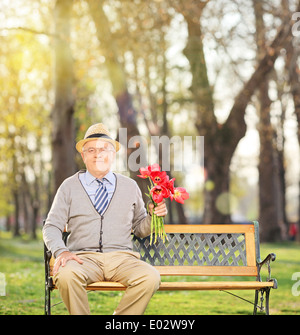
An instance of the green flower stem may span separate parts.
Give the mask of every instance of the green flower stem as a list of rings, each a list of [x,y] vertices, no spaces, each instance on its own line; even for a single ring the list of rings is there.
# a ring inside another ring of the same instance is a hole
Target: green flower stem
[[[150,245],[152,245],[153,233],[153,214],[151,217],[151,226],[150,241]]]
[[[155,244],[157,240],[158,230],[158,219],[156,215],[154,214],[153,214],[155,222],[155,238],[154,242]]]
[[[162,217],[158,217],[154,212],[155,208],[157,205],[154,201],[151,195],[150,191],[154,186],[154,184],[150,177],[148,177],[151,187],[148,186],[148,188],[149,194],[146,194],[150,199],[154,206],[151,218],[151,226],[150,241],[150,245],[152,245],[153,239],[153,233],[154,235],[154,243],[158,242],[157,241],[157,237],[162,238],[164,243],[167,238],[167,236],[165,232],[164,225],[164,220]],[[149,213],[149,208],[147,203],[147,209]]]

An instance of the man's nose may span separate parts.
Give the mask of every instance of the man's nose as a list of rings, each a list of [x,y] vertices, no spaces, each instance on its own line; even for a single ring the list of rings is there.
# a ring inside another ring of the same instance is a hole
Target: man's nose
[[[105,150],[105,148],[95,148],[95,155],[98,156],[102,154]]]

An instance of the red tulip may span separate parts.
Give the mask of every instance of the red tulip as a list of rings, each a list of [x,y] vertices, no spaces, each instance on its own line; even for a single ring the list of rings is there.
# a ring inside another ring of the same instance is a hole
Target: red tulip
[[[153,182],[158,185],[164,184],[164,183],[166,180],[167,175],[165,171],[155,171],[151,172],[151,173],[150,177]]]
[[[155,185],[150,191],[152,198],[155,203],[159,203],[162,202],[163,198],[168,198],[169,196],[169,190],[164,187],[165,186],[159,185]]]
[[[156,162],[155,164],[147,166],[146,168],[140,168],[139,170],[141,174],[142,175],[138,175],[138,177],[145,179],[152,176],[150,175],[155,172],[159,172],[160,171],[160,167]]]
[[[169,176],[166,176],[165,183],[164,181],[164,186],[170,191],[170,195],[169,195],[171,199],[172,200],[173,200],[174,188],[174,184],[175,178],[173,178],[170,180],[169,181]]]
[[[187,191],[186,193],[186,189],[181,187],[176,187],[178,188],[174,188],[174,197],[175,201],[179,203],[184,204],[184,200],[188,199],[189,198],[189,194]]]

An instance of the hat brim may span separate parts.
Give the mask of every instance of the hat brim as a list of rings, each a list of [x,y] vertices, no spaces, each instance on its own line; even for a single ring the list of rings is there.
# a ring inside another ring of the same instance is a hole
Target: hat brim
[[[120,147],[120,143],[114,140],[105,138],[101,138],[101,139],[97,137],[89,137],[91,138],[81,140],[77,142],[76,146],[76,150],[80,153],[82,153],[83,149],[83,146],[88,142],[96,140],[99,140],[111,143],[114,147],[117,153],[118,150],[119,152]]]

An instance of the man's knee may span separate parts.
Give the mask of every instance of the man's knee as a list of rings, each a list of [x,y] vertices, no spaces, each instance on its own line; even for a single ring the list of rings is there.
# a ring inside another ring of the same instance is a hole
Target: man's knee
[[[151,287],[153,292],[154,292],[158,290],[160,285],[161,281],[160,273],[154,268],[152,268],[151,271],[146,271],[145,274],[145,282],[147,283],[147,287],[150,289]]]
[[[54,281],[56,286],[62,288],[67,287],[70,285],[75,285],[77,284],[84,285],[86,281],[83,275],[76,269],[76,264],[74,264],[75,266],[72,266],[76,261],[69,261],[64,267],[60,267],[58,272],[54,277]]]

